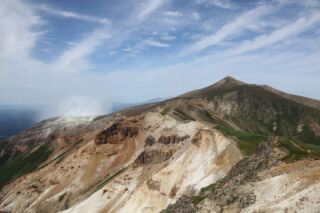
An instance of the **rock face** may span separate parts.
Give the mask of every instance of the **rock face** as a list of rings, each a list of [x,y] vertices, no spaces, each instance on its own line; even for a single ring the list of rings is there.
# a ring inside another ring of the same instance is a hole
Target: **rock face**
[[[181,136],[183,137],[178,137],[174,135],[168,136],[163,136],[163,135],[158,139],[158,143],[167,144],[172,144],[181,142],[189,138],[190,137],[189,135]]]
[[[173,154],[174,152],[171,150],[167,152],[164,152],[156,150],[153,150],[149,151],[145,151],[141,153],[135,161],[135,164],[154,164],[164,162],[170,158]]]
[[[157,112],[146,112],[143,117],[134,118],[138,122],[132,122],[133,118],[126,118],[113,120],[108,118],[107,128],[99,123],[104,123],[98,119],[99,125],[93,124],[95,128],[87,127],[81,143],[75,143],[71,150],[67,148],[53,156],[38,169],[20,178],[3,188],[0,195],[1,209],[13,212],[55,212],[64,210],[68,212],[96,212],[100,211],[115,212],[158,212],[193,188],[200,188],[224,176],[227,171],[243,157],[236,146],[236,142],[225,137],[214,129],[209,130],[202,122],[180,122],[169,116],[164,116]],[[195,135],[203,135],[196,146],[192,141]],[[219,158],[227,158],[229,162],[215,163]]]
[[[154,137],[150,135],[146,138],[145,142],[146,146],[151,146],[156,143],[156,141]]]
[[[166,209],[161,211],[160,213],[195,213],[197,212],[195,208],[192,203],[192,199],[190,197],[183,195],[174,205],[170,204]]]
[[[84,130],[90,122],[90,118],[53,118],[40,122],[30,129],[28,129],[17,135],[6,139],[1,141],[0,162],[3,164],[12,157],[21,153],[27,153],[32,151],[36,147],[40,145],[49,144],[54,143],[56,139],[61,138],[67,143],[78,139],[77,134]]]
[[[281,93],[264,86],[249,85],[229,77],[209,87],[188,93],[166,101],[125,110],[119,113],[95,118],[57,118],[41,122],[33,128],[0,143],[0,211],[11,212],[43,213],[60,212],[106,212],[115,213],[142,212],[146,213],[163,212],[310,212],[320,212],[320,149],[319,145],[320,129],[320,109],[317,101]]]
[[[236,204],[239,208],[243,208],[247,207],[255,202],[255,196],[254,191],[248,191],[241,188],[244,185],[249,182],[255,182],[258,178],[257,176],[260,171],[265,170],[279,163],[281,158],[287,154],[280,155],[275,151],[278,138],[272,136],[267,142],[261,143],[257,149],[256,153],[247,159],[239,163],[229,172],[227,176],[220,180],[216,183],[208,188],[201,196],[208,197],[210,201],[215,203],[217,209],[222,209],[231,205]]]
[[[122,141],[127,138],[131,138],[137,136],[139,132],[138,127],[136,126],[131,126],[131,124],[124,123],[120,121],[117,122],[113,124],[105,130],[100,133],[96,136],[95,143],[98,145],[109,143],[111,144],[113,143],[117,143],[120,141]]]
[[[161,213],[182,212],[252,212],[261,211],[272,212],[276,209],[279,211],[282,208],[276,208],[272,204],[264,206],[255,205],[259,196],[258,203],[265,203],[261,200],[260,191],[254,186],[259,184],[269,177],[266,177],[264,173],[269,173],[272,168],[283,168],[281,160],[289,154],[284,150],[279,150],[279,142],[277,137],[271,137],[268,141],[260,144],[255,153],[247,159],[241,161],[231,169],[229,173],[223,178],[215,183],[204,188],[196,195],[190,196],[185,195],[178,199],[176,203],[170,205]],[[276,203],[283,199],[285,201],[294,199],[293,195],[303,189],[303,187],[312,188],[313,183],[310,182],[310,179],[320,175],[318,170],[317,174],[309,175],[303,178],[299,177],[302,182],[308,181],[310,183],[304,184],[300,183],[297,187],[298,191],[285,194],[272,201]],[[310,203],[312,209],[320,209],[319,198],[316,198],[317,202],[314,201]],[[311,191],[301,198],[303,200],[307,200],[315,198]],[[314,166],[310,166],[306,171],[310,174],[317,170]],[[284,185],[288,184],[287,180],[282,183],[276,180],[273,184]],[[284,211],[288,211],[289,207],[282,209]],[[272,188],[270,188],[270,193],[274,193]],[[291,210],[300,208],[290,207]],[[306,206],[299,209],[306,209]],[[295,178],[297,178],[297,174],[295,173]],[[268,194],[263,195],[268,197]]]

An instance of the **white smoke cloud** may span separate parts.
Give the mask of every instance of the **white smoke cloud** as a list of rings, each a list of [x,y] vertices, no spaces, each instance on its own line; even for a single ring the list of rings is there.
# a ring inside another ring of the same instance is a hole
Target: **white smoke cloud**
[[[69,117],[90,116],[95,116],[99,115],[104,114],[106,113],[104,108],[103,103],[91,98],[87,97],[73,97],[62,101],[62,102],[58,108],[58,114],[62,116]]]
[[[55,106],[48,106],[36,109],[38,110],[39,116],[38,120],[40,121],[41,120],[53,117],[95,117],[95,116],[107,114],[111,112],[111,105],[103,101],[99,101],[96,99],[88,97],[80,96],[74,96],[65,99]]]

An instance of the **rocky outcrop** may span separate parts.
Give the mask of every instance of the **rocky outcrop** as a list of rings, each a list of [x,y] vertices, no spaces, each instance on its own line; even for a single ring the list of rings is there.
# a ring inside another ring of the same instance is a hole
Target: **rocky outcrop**
[[[154,137],[150,135],[145,139],[145,145],[147,146],[151,146],[156,143],[156,141]]]
[[[174,153],[174,151],[172,150],[168,151],[154,150],[148,150],[150,151],[145,151],[141,153],[135,161],[134,165],[149,164],[155,164],[163,162],[169,159]]]
[[[21,155],[25,155],[33,151],[36,147],[46,145],[57,148],[66,147],[73,143],[80,140],[81,138],[80,134],[84,131],[89,131],[88,127],[90,123],[90,118],[82,118],[54,118],[45,120],[35,125],[31,128],[24,131],[14,136],[5,139],[0,141],[0,167],[3,166],[15,157]],[[61,142],[64,141],[60,145],[57,141]]]
[[[257,181],[257,176],[258,172],[266,169],[280,162],[283,155],[279,154],[279,150],[275,146],[277,143],[278,137],[270,137],[268,141],[259,145],[256,153],[247,159],[238,163],[229,173],[226,177],[219,181],[215,184],[209,187],[205,191],[202,196],[208,196],[210,200],[215,203],[218,207],[223,208],[234,203],[238,203],[240,208],[244,208],[254,203],[255,201],[255,194],[251,191],[249,192],[242,190],[241,186],[249,182]]]
[[[188,196],[184,195],[185,196],[180,197],[176,203],[175,204],[171,204],[165,209],[160,212],[161,213],[196,213],[196,209],[193,205],[192,203],[192,199]]]
[[[121,133],[122,137],[126,138],[127,137],[133,137],[138,135],[138,127],[132,127],[128,126],[130,127],[125,127],[121,128]]]
[[[191,136],[187,135],[180,137],[175,135],[165,136],[162,135],[158,140],[158,143],[167,144],[173,144],[178,143],[184,141],[190,137]]]
[[[111,144],[118,143],[126,138],[131,138],[137,136],[139,132],[138,127],[125,123],[118,122],[113,124],[109,127],[96,136],[95,140],[95,144],[98,145],[109,143]]]
[[[159,191],[160,189],[160,183],[161,185],[160,181],[156,181],[151,178],[147,180],[146,185],[147,185],[149,189],[154,190],[155,190]]]
[[[195,206],[200,202],[205,199],[210,203],[214,204],[215,211],[219,212],[223,212],[224,209],[232,205],[236,205],[240,209],[247,207],[255,202],[255,195],[253,191],[248,191],[242,188],[243,185],[249,182],[254,182],[258,180],[257,173],[279,163],[281,159],[285,156],[285,153],[281,154],[276,146],[277,142],[277,137],[271,137],[268,141],[260,144],[255,154],[248,158],[241,161],[231,169],[227,176],[213,184],[207,187],[203,188],[197,196],[186,196],[179,199],[175,204],[169,205],[167,209],[162,213],[176,212],[180,212],[180,209],[190,208],[190,206],[194,209],[201,209],[201,207]]]

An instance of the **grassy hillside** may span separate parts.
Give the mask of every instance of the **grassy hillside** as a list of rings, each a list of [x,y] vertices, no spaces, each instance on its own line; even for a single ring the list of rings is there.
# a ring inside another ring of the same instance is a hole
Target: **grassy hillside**
[[[12,159],[8,161],[2,166],[0,168],[0,188],[12,180],[18,177],[30,172],[34,170],[49,157],[52,152],[52,150],[46,145],[42,145],[32,152],[28,154],[19,154]]]

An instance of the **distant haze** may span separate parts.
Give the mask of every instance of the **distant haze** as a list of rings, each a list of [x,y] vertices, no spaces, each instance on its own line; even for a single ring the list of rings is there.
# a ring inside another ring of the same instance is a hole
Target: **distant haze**
[[[160,101],[165,99],[159,98],[137,103],[114,103],[110,104],[99,102],[101,103],[94,103],[94,100],[79,98],[74,98],[74,99],[64,102],[57,108],[50,106],[25,106],[21,105],[17,106],[13,105],[0,105],[0,139],[14,135],[26,129],[32,127],[36,123],[42,120],[54,117],[64,116],[66,117],[89,116],[95,116],[107,114],[115,112],[126,108],[143,104],[155,102]]]
[[[37,120],[38,116],[36,111],[28,109],[21,109],[17,108],[13,109],[8,109],[0,108],[0,139],[3,138],[8,137],[17,133],[27,128],[30,128]]]

